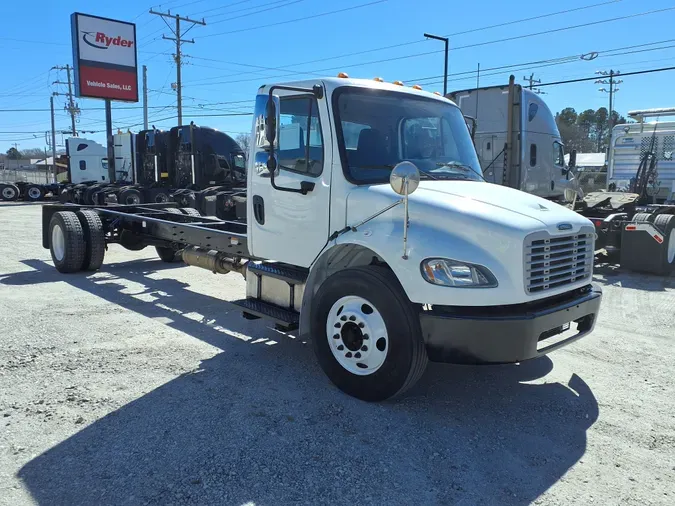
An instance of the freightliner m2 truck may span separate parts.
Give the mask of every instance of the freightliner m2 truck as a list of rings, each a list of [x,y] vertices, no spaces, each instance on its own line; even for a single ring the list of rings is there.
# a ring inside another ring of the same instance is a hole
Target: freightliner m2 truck
[[[512,188],[485,182],[462,112],[451,100],[424,91],[381,82],[340,77],[261,86],[257,94],[247,170],[246,215],[227,221],[170,203],[96,206],[46,203],[43,207],[43,247],[49,248],[56,268],[64,273],[101,268],[106,247],[125,234],[135,237],[135,247],[154,246],[163,261],[179,261],[218,273],[237,272],[245,276],[246,289],[237,305],[246,318],[264,318],[311,341],[320,366],[331,381],[345,393],[367,401],[382,401],[403,393],[420,378],[429,360],[465,364],[513,363],[537,358],[589,334],[597,323],[602,290],[592,283],[594,229],[591,221],[558,204]]]

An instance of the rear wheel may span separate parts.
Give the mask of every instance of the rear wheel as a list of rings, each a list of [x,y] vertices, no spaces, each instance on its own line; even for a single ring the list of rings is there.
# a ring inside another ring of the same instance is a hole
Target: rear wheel
[[[105,252],[105,236],[102,223],[98,214],[92,210],[81,210],[76,213],[83,229],[86,245],[85,255],[82,268],[83,270],[94,271],[99,269],[103,263]]]
[[[50,252],[55,266],[59,272],[66,273],[70,273],[80,271],[83,265],[86,252],[86,248],[84,232],[76,213],[69,211],[55,212],[51,219],[49,227],[50,245]]]
[[[26,189],[25,196],[28,201],[39,201],[44,198],[45,192],[42,186],[31,184]]]
[[[20,193],[18,187],[12,184],[4,184],[0,186],[0,197],[5,201],[16,201],[19,197]]]
[[[401,394],[415,384],[425,370],[428,360],[423,340],[418,316],[393,273],[382,267],[367,266],[347,269],[336,273],[323,282],[312,302],[311,330],[314,350],[320,365],[331,381],[340,389],[350,395],[366,401],[382,401]]]
[[[143,200],[140,191],[134,188],[125,188],[120,191],[118,197],[118,203],[125,205],[137,205],[141,204]]]

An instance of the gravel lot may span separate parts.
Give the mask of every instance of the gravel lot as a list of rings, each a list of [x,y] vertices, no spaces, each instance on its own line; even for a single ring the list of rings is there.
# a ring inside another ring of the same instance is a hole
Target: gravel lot
[[[366,404],[339,393],[322,374],[307,343],[278,333],[260,321],[248,322],[224,301],[241,297],[244,279],[237,275],[215,275],[196,268],[163,264],[150,248],[136,253],[111,245],[103,270],[94,274],[60,275],[52,266],[48,250],[41,249],[39,205],[1,204],[0,209],[0,503],[9,505],[180,504],[272,505],[281,504],[583,504],[622,505],[675,504],[675,279],[628,274],[601,266],[596,274],[606,293],[597,332],[570,347],[521,366],[466,367],[432,364],[423,379],[406,397],[394,403]]]

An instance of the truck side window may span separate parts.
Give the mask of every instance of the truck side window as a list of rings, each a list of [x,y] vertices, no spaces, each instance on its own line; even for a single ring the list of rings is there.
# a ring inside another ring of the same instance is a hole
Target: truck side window
[[[322,171],[324,158],[322,132],[319,117],[317,100],[313,97],[296,97],[280,98],[280,126],[278,160],[281,169],[303,173],[313,176],[319,176]],[[305,160],[307,151],[305,146],[309,146],[309,161]]]
[[[532,143],[530,147],[530,166],[532,167],[536,166],[537,160],[537,148],[536,144]]]
[[[553,155],[554,159],[553,161],[555,166],[561,167],[565,166],[564,153],[562,144],[557,141],[553,143]]]
[[[86,163],[86,161],[84,160],[80,160],[79,163],[79,169],[82,170],[87,170]]]

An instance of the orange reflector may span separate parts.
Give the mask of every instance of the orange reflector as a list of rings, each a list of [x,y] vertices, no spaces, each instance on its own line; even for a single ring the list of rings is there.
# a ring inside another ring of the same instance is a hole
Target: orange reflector
[[[663,243],[664,239],[661,236],[654,234],[653,237],[659,244]]]
[[[637,228],[635,225],[628,225],[625,228],[625,230],[633,231],[638,229]]]
[[[404,85],[402,81],[394,81],[393,84],[395,85],[402,86]]]
[[[348,74],[344,72],[339,72],[337,76],[339,78],[349,78]]]
[[[379,77],[376,77],[372,79],[375,81],[380,82],[384,82],[383,78]]]
[[[434,94],[440,96],[442,96],[440,92],[436,91],[435,90]]]
[[[422,87],[421,86],[416,84],[417,85],[413,85],[412,88],[418,90],[422,90]]]

